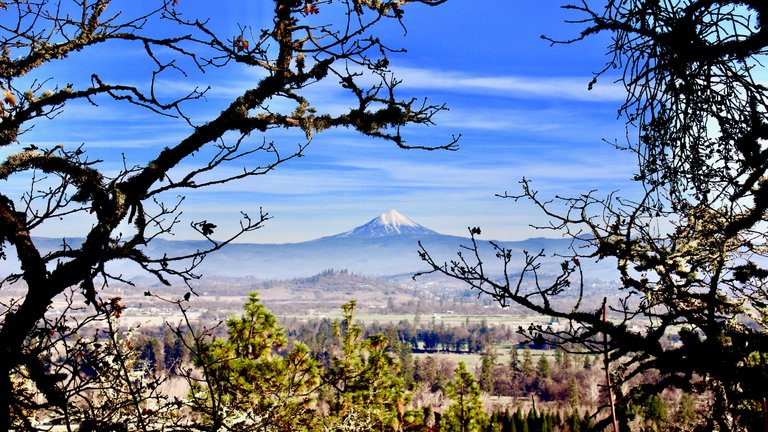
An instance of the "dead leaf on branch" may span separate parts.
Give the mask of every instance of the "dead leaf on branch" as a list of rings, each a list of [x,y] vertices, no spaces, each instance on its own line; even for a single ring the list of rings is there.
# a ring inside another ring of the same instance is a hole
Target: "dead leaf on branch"
[[[214,224],[207,221],[208,220],[204,220],[202,221],[197,224],[199,228],[201,233],[206,236],[210,236],[214,233],[214,229],[218,226]]]
[[[238,36],[234,41],[234,46],[235,50],[239,52],[248,50],[249,46],[249,42],[242,37],[243,36]]]
[[[3,101],[7,104],[11,106],[15,106],[17,102],[17,100],[15,96],[11,91],[7,90],[5,90],[3,95],[4,97]]]
[[[308,15],[319,14],[319,9],[311,2],[313,1],[308,1],[305,5],[303,11],[304,15]]]

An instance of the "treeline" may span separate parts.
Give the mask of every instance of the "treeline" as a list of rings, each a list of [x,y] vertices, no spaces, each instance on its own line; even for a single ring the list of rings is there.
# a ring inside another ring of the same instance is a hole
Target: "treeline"
[[[403,344],[408,344],[412,353],[482,353],[488,346],[515,341],[515,332],[509,325],[498,325],[490,326],[484,318],[481,322],[472,322],[466,321],[458,325],[450,325],[434,320],[424,323],[419,320],[410,321],[402,320],[395,324],[382,324],[377,322],[364,325],[364,330],[367,335],[376,334],[386,334]],[[307,321],[301,320],[288,320],[284,323],[287,335],[305,343],[317,352],[323,352],[328,342],[332,340],[332,320],[325,319]]]
[[[575,409],[569,414],[563,417],[559,411],[538,411],[534,405],[525,415],[519,406],[514,415],[507,409],[495,412],[490,416],[486,413],[481,398],[482,392],[479,385],[464,363],[460,362],[455,370],[455,378],[447,384],[446,391],[450,402],[441,414],[435,413],[435,430],[456,431],[467,432],[471,431],[484,432],[580,432],[589,430],[595,426],[595,422],[588,414],[580,415]]]
[[[167,327],[134,335],[132,345],[138,355],[132,369],[185,380],[189,385],[186,408],[190,416],[198,421],[227,425],[232,413],[242,409],[241,417],[251,423],[308,428],[340,427],[360,421],[363,414],[381,418],[371,430],[447,430],[503,432],[512,431],[587,431],[595,425],[595,420],[586,414],[605,402],[606,396],[600,385],[602,372],[591,356],[572,354],[561,348],[554,350],[535,340],[530,344],[512,344],[504,363],[493,347],[515,336],[504,326],[488,326],[486,322],[447,326],[431,322],[421,327],[409,322],[364,325],[354,320],[354,303],[344,305],[344,318],[340,321],[289,322],[287,329],[252,295],[242,316],[229,319],[225,325],[195,330],[190,328],[188,334]],[[414,356],[414,338],[430,332],[442,335],[449,341],[472,337],[483,342],[480,360],[474,372],[439,355]],[[644,428],[657,429],[666,422],[693,424],[698,414],[690,397],[677,404],[656,396],[634,406],[626,414]],[[518,407],[514,414],[506,410],[493,413],[482,401],[489,396],[508,396]],[[524,413],[520,401],[534,400],[534,407]],[[436,395],[436,399],[425,401],[424,394]],[[271,420],[263,420],[264,412],[270,412]],[[654,377],[641,377],[647,383]]]
[[[599,396],[597,382],[601,381],[601,371],[593,367],[594,360],[589,355],[573,355],[560,348],[549,350],[538,351],[536,356],[529,345],[521,349],[516,345],[510,349],[509,364],[498,364],[491,358],[494,354],[484,354],[483,361],[484,367],[480,377],[487,391],[493,395],[523,397],[530,394],[536,394],[542,401],[556,401],[567,402],[574,407],[580,402],[589,405],[597,404]]]
[[[490,421],[492,430],[500,432],[521,432],[525,431],[534,432],[553,432],[558,431],[581,432],[586,432],[596,424],[589,414],[579,415],[577,411],[563,417],[559,411],[551,412],[538,412],[535,408],[530,409],[525,415],[520,407],[513,415],[508,409],[503,412],[495,412],[492,416]]]
[[[467,322],[454,326],[433,322],[419,325],[403,320],[396,324],[385,324],[377,323],[367,324],[359,323],[365,337],[377,334],[387,335],[389,342],[389,350],[403,358],[412,353],[447,353],[478,354],[487,351],[491,346],[507,343],[515,343],[515,334],[508,325],[489,326],[486,320],[477,323]],[[177,365],[189,359],[181,341],[169,327],[160,328],[142,329],[135,342],[141,353],[142,360],[147,361],[155,371],[168,370],[172,372]],[[286,336],[293,341],[299,341],[307,345],[312,353],[323,363],[327,363],[336,341],[334,333],[334,320],[325,318],[311,321],[287,320],[283,323]],[[224,336],[224,329],[211,332],[219,336]]]

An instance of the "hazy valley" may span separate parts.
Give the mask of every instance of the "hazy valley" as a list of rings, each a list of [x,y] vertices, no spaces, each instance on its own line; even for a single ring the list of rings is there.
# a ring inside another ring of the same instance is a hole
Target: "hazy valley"
[[[265,305],[277,313],[320,315],[336,310],[344,302],[356,300],[363,311],[375,314],[528,314],[523,308],[502,308],[486,296],[479,296],[464,284],[438,275],[428,274],[413,278],[414,274],[428,268],[419,256],[419,241],[432,256],[444,261],[455,259],[462,246],[470,244],[470,239],[440,234],[416,223],[393,210],[347,232],[301,243],[279,244],[230,244],[220,251],[210,254],[196,270],[203,277],[192,282],[191,312],[219,319],[240,310],[250,292],[258,292]],[[118,263],[110,268],[134,282],[134,286],[114,282],[101,294],[105,297],[120,296],[127,307],[125,317],[149,318],[158,323],[164,318],[178,315],[178,307],[168,302],[182,298],[190,290],[181,284],[167,286],[128,264]],[[543,250],[541,276],[555,275],[572,245],[569,239],[534,238],[521,241],[494,241],[498,245],[513,251],[513,262],[522,263],[525,251],[536,253]],[[583,261],[586,301],[598,306],[601,299],[616,293],[615,271],[609,263]],[[160,257],[169,251],[180,256],[206,247],[205,242],[156,240],[147,251],[149,256]],[[482,241],[483,261],[488,269],[500,272],[499,262],[489,241]],[[41,248],[51,252],[62,245],[62,239],[38,238]],[[579,292],[574,285],[559,301],[573,301]],[[14,270],[9,259],[0,268],[6,274]],[[4,296],[12,296],[15,290],[11,287]],[[66,239],[71,245],[79,239]]]

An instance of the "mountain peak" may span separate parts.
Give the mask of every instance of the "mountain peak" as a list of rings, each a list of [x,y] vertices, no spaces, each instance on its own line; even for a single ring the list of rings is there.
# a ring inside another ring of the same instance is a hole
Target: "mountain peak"
[[[422,226],[393,209],[388,212],[384,213],[365,224],[345,233],[338,235],[342,237],[369,237],[367,238],[405,235],[434,235],[438,233]]]
[[[398,212],[394,208],[388,212],[382,214],[371,222],[376,221],[377,224],[391,228],[397,231],[401,226],[416,227],[421,226],[410,219],[404,216]]]

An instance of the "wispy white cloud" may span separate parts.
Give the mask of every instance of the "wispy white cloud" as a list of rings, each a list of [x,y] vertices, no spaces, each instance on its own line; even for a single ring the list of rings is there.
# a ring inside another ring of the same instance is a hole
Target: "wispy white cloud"
[[[392,70],[395,76],[403,82],[399,85],[400,90],[415,89],[425,90],[432,89],[453,93],[481,93],[501,97],[509,97],[533,99],[544,98],[589,102],[624,101],[626,94],[623,87],[607,78],[603,78],[589,90],[588,85],[593,77],[587,76],[536,76],[514,75],[483,75],[456,70],[431,69],[402,66],[393,66]],[[156,90],[161,94],[177,96],[188,93],[196,88],[201,91],[210,85],[208,96],[212,98],[229,98],[239,96],[248,88],[253,88],[264,75],[248,69],[235,78],[231,76],[211,80],[209,76],[203,81],[159,80],[156,84]],[[347,91],[341,88],[333,76],[304,88],[310,100],[331,100],[348,97]],[[375,84],[372,76],[364,75],[358,79],[360,86],[371,86]]]
[[[534,98],[545,98],[566,99],[582,101],[623,101],[626,96],[623,88],[618,84],[603,79],[589,91],[588,87],[591,77],[514,76],[516,75],[501,76],[477,75],[459,71],[426,69],[406,67],[397,67],[395,70],[398,77],[403,80],[402,87],[406,88],[431,89],[438,89],[456,92],[476,92],[491,93],[497,96]]]
[[[570,136],[587,136],[602,133],[610,132],[615,133],[623,131],[623,124],[610,118],[606,121],[605,116],[597,116],[581,111],[575,111],[569,107],[563,106],[552,108],[540,108],[518,105],[510,105],[497,108],[465,106],[459,106],[439,114],[436,120],[439,127],[460,130],[473,129],[509,133],[518,131],[545,136],[559,135],[566,133]]]
[[[463,158],[460,154],[424,162],[420,157],[380,158],[358,155],[326,162],[321,168],[309,169],[300,161],[282,166],[268,174],[212,187],[206,192],[213,194],[244,194],[248,196],[280,196],[284,197],[313,195],[320,196],[365,195],[371,197],[378,195],[404,195],[424,191],[431,193],[438,191],[473,191],[478,194],[491,194],[503,191],[515,186],[522,177],[535,179],[545,186],[553,185],[560,193],[569,190],[582,191],[585,186],[589,189],[601,186],[609,187],[626,181],[631,175],[633,166],[630,159],[610,151],[597,152],[593,149],[585,152],[576,151],[569,153],[547,151],[542,148],[537,159],[521,153],[510,152]],[[236,175],[242,172],[240,168],[229,167],[217,170],[217,176]]]

